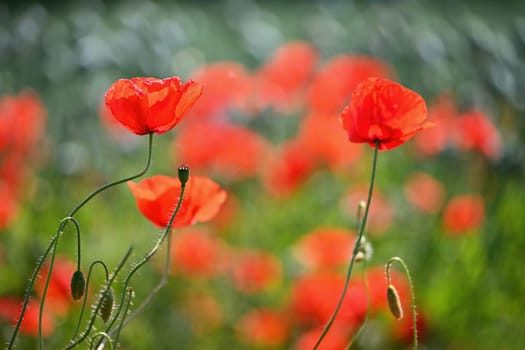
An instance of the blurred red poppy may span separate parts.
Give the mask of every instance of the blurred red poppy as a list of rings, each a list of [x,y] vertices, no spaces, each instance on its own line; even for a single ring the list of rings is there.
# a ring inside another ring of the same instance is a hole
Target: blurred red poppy
[[[318,56],[315,48],[310,43],[297,41],[298,42],[290,42],[277,49],[273,55],[255,74],[254,81],[255,97],[257,106],[261,109],[268,107],[272,107],[280,111],[285,112],[298,106],[301,101],[307,85],[313,75]]]
[[[72,275],[76,270],[76,266],[74,263],[63,257],[57,257],[54,263],[53,272],[48,287],[46,296],[45,309],[54,315],[65,316],[71,307],[73,300],[71,296],[71,291],[70,286]],[[41,277],[36,281],[35,288],[38,295],[42,296],[49,269],[49,263],[41,269]]]
[[[188,277],[209,277],[217,273],[221,268],[221,257],[224,253],[222,243],[216,238],[209,235],[206,231],[196,228],[189,228],[176,234],[171,240],[172,271],[179,271]]]
[[[350,103],[343,111],[340,116],[343,128],[347,130],[351,142],[362,143],[368,143],[371,147],[375,147],[375,142],[379,140],[379,150],[389,150],[398,146],[410,139],[419,131],[433,124],[425,121],[427,117],[427,109],[424,99],[417,93],[395,82],[385,79],[369,78],[358,85],[352,94]]]
[[[9,184],[5,184],[4,182],[0,180],[0,230],[7,228],[14,220],[16,218],[18,211],[18,203],[17,199],[13,193]]]
[[[183,128],[173,143],[173,149],[176,162],[187,164],[195,172],[203,171],[216,173],[232,180],[240,180],[251,176],[255,176],[262,166],[269,152],[269,146],[266,140],[253,131],[241,126],[230,124],[223,124],[208,122],[196,122]]]
[[[179,179],[167,176],[157,175],[143,180],[137,184],[133,182],[128,182],[129,187],[136,200],[138,207],[142,214],[154,224],[160,227],[166,227],[176,207],[181,191],[181,184]],[[211,220],[218,212],[225,201],[227,196],[226,192],[220,188],[217,184],[208,178],[197,176],[191,176],[187,182],[183,201],[173,223],[173,227],[182,227],[191,225],[197,222],[205,222]]]
[[[471,110],[461,115],[457,122],[456,132],[454,140],[459,149],[464,150],[469,150],[474,149],[479,151],[488,157],[494,159],[499,158],[502,152],[502,143],[497,129],[483,112],[478,110]]]
[[[366,56],[361,56],[341,55],[334,58],[325,64],[313,79],[309,93],[308,99],[310,110],[315,113],[328,114],[338,114],[358,84],[366,79],[372,77],[389,78],[393,78],[394,74],[391,68],[385,63],[375,58]]]
[[[485,214],[484,200],[479,194],[465,194],[463,195],[457,195],[450,200],[446,206],[443,215],[443,224],[446,231],[452,234],[462,234],[479,228],[484,220]]]
[[[289,323],[282,313],[271,310],[271,309],[262,308],[260,309],[254,309],[249,311],[240,318],[236,326],[240,338],[246,343],[258,347],[274,347],[284,343],[288,337],[290,329]]]
[[[256,293],[265,290],[280,280],[282,276],[282,267],[280,261],[274,256],[269,253],[262,251],[253,251],[242,251],[233,261],[232,266],[232,277],[234,285],[237,290],[246,293]]]
[[[305,265],[315,268],[332,268],[349,262],[355,242],[355,233],[345,229],[328,227],[318,228],[302,236],[294,246],[294,252],[297,259]]]
[[[445,188],[443,184],[428,174],[418,172],[411,175],[405,183],[404,190],[405,195],[410,203],[420,210],[430,214],[435,214],[440,210],[445,198]]]
[[[452,130],[454,129],[455,121],[458,115],[456,105],[450,94],[442,94],[435,99],[429,110],[429,120],[435,124],[432,128],[425,129],[418,133],[414,138],[414,144],[419,156],[431,156],[441,152],[446,148],[453,134]]]
[[[334,171],[342,170],[347,168],[359,160],[362,153],[362,145],[350,143],[345,139],[345,131],[341,128],[336,115],[328,115],[312,114],[301,120],[298,138],[300,139],[304,147],[304,151],[319,162],[326,163]]]
[[[183,300],[182,305],[184,311],[191,322],[192,330],[198,334],[202,334],[207,332],[212,331],[224,323],[225,318],[223,309],[217,300],[215,296],[209,293],[198,291],[191,289],[187,294],[185,299]]]
[[[322,350],[340,350],[345,349],[350,341],[353,331],[342,325],[333,324],[323,340],[317,349]],[[323,331],[323,327],[319,327],[299,335],[294,347],[293,350],[310,350],[314,348],[314,346],[321,335]]]
[[[283,196],[290,195],[296,189],[311,175],[314,170],[315,163],[311,156],[305,152],[305,148],[300,140],[291,140],[280,146],[269,158],[264,169],[263,178],[263,182],[269,193],[278,196]]]
[[[21,334],[34,337],[38,337],[38,330],[39,310],[40,306],[38,302],[30,300],[27,306],[20,330]],[[22,307],[22,301],[8,297],[0,297],[0,318],[12,323],[12,324],[16,324]],[[53,332],[55,327],[53,318],[49,313],[44,310],[42,317],[42,335],[45,337],[50,336]]]
[[[195,104],[188,114],[196,119],[216,117],[220,117],[231,108],[236,108],[247,111],[252,87],[252,83],[251,78],[243,65],[236,62],[229,62],[225,61],[208,64],[200,68],[192,74],[192,79],[199,82],[205,87],[201,96]]]
[[[202,92],[202,85],[191,80],[183,84],[178,76],[162,79],[143,77],[136,78],[117,80],[108,90],[105,95],[105,103],[116,119],[129,130],[134,133],[140,135],[151,133],[163,133],[168,131],[180,122],[180,121],[200,96]]]
[[[383,234],[389,229],[394,219],[394,210],[389,200],[385,199],[380,189],[375,189],[373,197],[370,204],[370,208],[367,225],[367,230],[372,234]],[[342,210],[350,217],[355,217],[359,203],[366,200],[368,192],[366,186],[357,186],[352,188],[342,197],[341,204]]]

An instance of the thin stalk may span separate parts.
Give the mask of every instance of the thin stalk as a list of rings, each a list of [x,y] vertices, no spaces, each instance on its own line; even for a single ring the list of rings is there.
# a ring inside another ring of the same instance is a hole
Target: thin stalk
[[[368,321],[368,320],[370,313],[370,296],[368,282],[366,272],[366,260],[363,260],[363,265],[362,274],[363,282],[365,290],[366,295],[367,309],[365,316],[365,318],[345,349],[348,350],[350,349],[355,341],[360,335],[363,331]]]
[[[370,183],[365,210],[362,222],[359,229],[358,237],[355,243],[346,277],[345,283],[341,295],[334,311],[331,317],[325,326],[319,338],[314,346],[313,350],[317,349],[330,329],[337,315],[342,304],[347,291],[352,272],[355,259],[359,249],[366,225],[372,196],[375,179],[379,146],[379,142],[376,141],[374,152]]]

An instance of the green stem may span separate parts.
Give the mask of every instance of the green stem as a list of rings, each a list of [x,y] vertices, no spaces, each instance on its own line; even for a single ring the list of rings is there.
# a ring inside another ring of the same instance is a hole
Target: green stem
[[[168,236],[176,216],[180,208],[182,203],[186,185],[186,183],[181,183],[181,191],[177,205],[164,231],[153,247],[140,262],[135,265],[126,278],[123,285],[123,292],[121,296],[121,300],[124,300],[127,287],[132,277],[143,265],[147,263],[152,256],[156,253],[167,236]],[[151,301],[153,297],[164,284],[161,279],[161,282],[145,299],[138,308],[123,321],[123,326],[133,319],[136,315],[144,309],[147,304]],[[110,334],[114,333],[109,331],[119,316],[123,306],[123,303],[121,303],[111,322],[107,325],[106,331]],[[167,269],[169,269],[169,259],[166,263]]]
[[[116,185],[135,179],[144,175],[150,167],[152,155],[153,133],[150,133],[148,143],[148,153],[146,165],[140,172],[135,175],[107,184],[89,194],[82,202],[72,209],[68,216],[62,220],[57,232],[53,237],[48,247],[39,260],[31,278],[25,293],[23,304],[18,320],[8,345],[7,350],[12,350],[23,320],[34,284],[43,264],[51,250],[56,250],[55,246],[61,233],[66,228],[64,223],[62,227],[62,222],[67,219],[68,219],[65,223],[69,222],[77,212],[95,196],[105,190]],[[80,237],[78,233],[77,246],[78,251],[77,266],[78,270],[80,266]],[[48,273],[52,273],[52,264]]]
[[[366,295],[367,309],[365,316],[365,318],[357,331],[353,336],[351,340],[345,349],[348,350],[351,348],[354,342],[360,335],[363,331],[368,321],[368,320],[370,313],[370,296],[368,282],[366,274],[366,260],[363,260],[363,262],[362,277]]]
[[[386,268],[387,281],[390,286],[391,282],[390,275],[390,270],[391,266],[394,262],[398,262],[401,265],[408,280],[411,297],[411,309],[413,326],[413,330],[414,350],[418,350],[417,326],[417,317],[415,296],[414,287],[410,272],[405,262],[399,257],[393,257],[388,260]]]
[[[120,335],[121,329],[123,328],[125,319],[126,319],[125,315],[127,314],[131,305],[134,295],[134,293],[132,289],[130,288],[128,288],[128,301],[125,308],[124,313],[118,328],[117,329],[114,342],[116,343],[114,344],[118,344],[118,340]]]
[[[371,177],[367,200],[364,215],[358,233],[358,237],[354,246],[350,263],[347,272],[343,290],[335,309],[331,317],[325,326],[319,338],[314,346],[313,350],[317,349],[330,329],[337,315],[342,304],[347,291],[352,272],[355,259],[360,247],[367,221],[373,190],[375,179],[379,146],[379,142],[376,141],[373,158]]]
[[[150,133],[148,141],[148,151],[147,162],[143,170],[136,174],[113,182],[106,184],[92,192],[79,204],[74,208],[72,210],[69,215],[71,217],[75,215],[78,211],[94,197],[105,190],[109,188],[135,179],[144,175],[148,170],[150,166],[151,162],[153,138],[154,133]]]
[[[115,271],[110,278],[106,284],[100,295],[99,299],[95,307],[89,324],[87,328],[80,337],[76,340],[71,340],[69,344],[66,346],[65,350],[69,350],[75,347],[84,341],[89,334],[93,326],[96,317],[99,311],[103,297],[111,287],[112,284],[120,271],[129,257],[133,249],[130,247],[117,267]]]
[[[108,350],[113,350],[113,343],[111,342],[111,338],[108,334],[103,332],[99,332],[92,337],[92,340],[90,344],[90,350],[93,350],[93,346],[97,338],[100,337],[104,339],[109,343],[110,347],[110,349]]]
[[[104,269],[106,278],[106,284],[109,278],[109,273],[107,268],[104,262],[100,260],[95,260],[90,266],[87,277],[86,282],[86,287],[85,292],[83,298],[83,303],[77,324],[75,331],[72,337],[72,339],[76,337],[80,328],[80,324],[81,324],[86,305],[88,292],[89,290],[90,280],[91,274],[93,269],[96,264],[101,264]]]

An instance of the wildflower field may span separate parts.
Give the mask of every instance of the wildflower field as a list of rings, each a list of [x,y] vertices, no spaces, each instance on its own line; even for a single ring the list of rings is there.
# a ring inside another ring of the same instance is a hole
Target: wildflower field
[[[231,0],[225,1],[89,1],[59,4],[9,1],[0,5],[0,343],[7,349],[286,349],[299,350],[386,349],[508,350],[525,348],[525,141],[525,3],[516,0],[498,4],[487,1],[276,1]]]

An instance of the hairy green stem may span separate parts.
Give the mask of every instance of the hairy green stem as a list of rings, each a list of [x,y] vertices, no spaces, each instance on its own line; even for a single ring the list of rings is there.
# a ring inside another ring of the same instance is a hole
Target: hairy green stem
[[[344,300],[352,273],[353,268],[356,256],[358,254],[362,239],[363,238],[366,225],[372,196],[375,179],[379,146],[379,142],[376,140],[374,151],[370,183],[365,210],[358,234],[358,237],[354,246],[350,263],[347,272],[343,290],[335,309],[331,317],[325,326],[319,338],[314,346],[313,350],[317,349],[330,329],[335,319]]]

